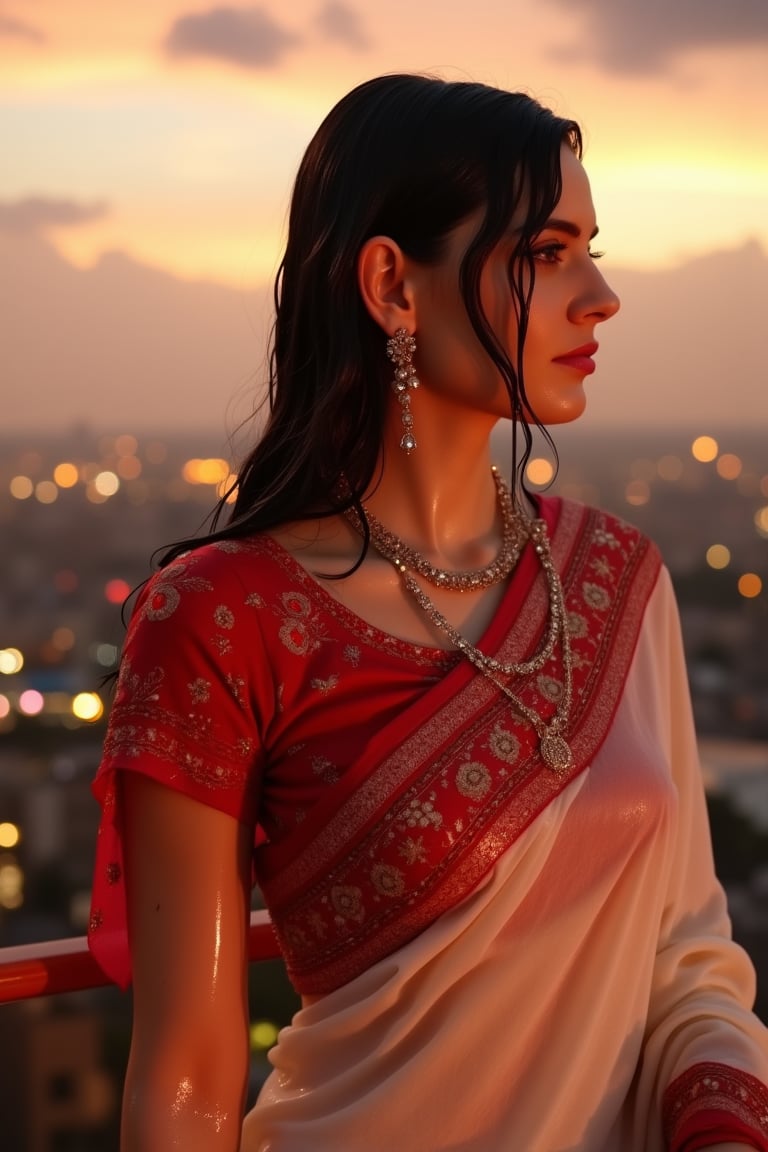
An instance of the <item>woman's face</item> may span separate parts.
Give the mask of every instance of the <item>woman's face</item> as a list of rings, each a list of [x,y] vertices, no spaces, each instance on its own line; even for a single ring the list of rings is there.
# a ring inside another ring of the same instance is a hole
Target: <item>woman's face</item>
[[[545,228],[531,241],[530,250],[535,263],[535,280],[523,355],[524,382],[529,406],[543,424],[558,424],[576,419],[585,408],[584,379],[595,370],[596,326],[616,313],[620,303],[598,269],[590,245],[596,231],[595,214],[588,180],[581,162],[566,145],[561,152],[562,194]],[[417,368],[426,392],[452,403],[501,417],[510,415],[508,393],[495,367],[482,348],[472,328],[458,286],[461,260],[481,221],[479,213],[464,222],[449,236],[446,252],[438,265],[416,267],[413,277],[416,307]],[[487,318],[514,365],[517,361],[517,321],[509,280],[509,264],[518,242],[513,222],[509,233],[490,255],[480,279],[481,300]]]

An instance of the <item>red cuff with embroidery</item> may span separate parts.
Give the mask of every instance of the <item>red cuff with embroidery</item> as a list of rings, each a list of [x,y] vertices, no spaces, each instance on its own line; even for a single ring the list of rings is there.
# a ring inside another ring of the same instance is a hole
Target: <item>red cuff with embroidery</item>
[[[665,1136],[670,1152],[695,1152],[722,1143],[739,1143],[762,1152],[768,1152],[768,1088],[749,1073],[725,1065],[707,1063],[693,1066],[670,1085],[664,1096],[663,1115]]]
[[[764,1152],[768,1152],[768,1141],[759,1135],[753,1128],[721,1110],[712,1109],[700,1112],[689,1120],[677,1133],[670,1147],[670,1152],[697,1152],[721,1143],[736,1143]]]

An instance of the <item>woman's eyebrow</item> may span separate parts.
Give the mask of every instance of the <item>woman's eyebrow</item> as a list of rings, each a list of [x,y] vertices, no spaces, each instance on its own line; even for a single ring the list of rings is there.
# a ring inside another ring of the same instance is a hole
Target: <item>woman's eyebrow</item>
[[[541,231],[551,230],[565,233],[575,238],[581,237],[581,228],[574,222],[560,218],[551,217],[544,224]],[[599,229],[596,225],[590,236],[590,240],[594,239],[599,233]]]

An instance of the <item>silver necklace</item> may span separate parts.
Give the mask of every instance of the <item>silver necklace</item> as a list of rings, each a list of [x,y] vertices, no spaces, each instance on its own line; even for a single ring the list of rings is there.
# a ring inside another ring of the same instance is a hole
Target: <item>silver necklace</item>
[[[567,729],[573,694],[573,662],[561,580],[552,560],[545,521],[536,519],[527,524],[520,519],[524,538],[529,537],[546,576],[549,595],[549,622],[544,642],[530,660],[517,663],[499,661],[485,654],[451,625],[415,580],[404,557],[406,548],[392,549],[389,541],[398,538],[387,530],[383,548],[371,530],[371,539],[378,551],[394,565],[401,578],[403,585],[432,623],[448,637],[459,652],[467,659],[510,700],[517,712],[532,725],[539,739],[539,749],[544,764],[557,775],[563,775],[571,768],[573,761],[572,751],[564,735]],[[502,677],[530,675],[544,667],[553,653],[559,636],[561,643],[563,674],[563,688],[553,717],[546,722],[514,693]],[[349,518],[360,531],[359,518],[355,515]]]
[[[369,527],[371,541],[380,554],[397,566],[401,563],[435,586],[453,591],[476,591],[485,589],[506,578],[515,566],[527,536],[525,523],[514,507],[510,491],[494,466],[491,472],[496,485],[498,502],[502,525],[502,539],[499,551],[493,560],[483,568],[471,570],[446,570],[434,566],[421,554],[391,532],[366,508],[365,512]],[[354,510],[350,510],[350,518],[358,531],[362,531],[362,525]]]

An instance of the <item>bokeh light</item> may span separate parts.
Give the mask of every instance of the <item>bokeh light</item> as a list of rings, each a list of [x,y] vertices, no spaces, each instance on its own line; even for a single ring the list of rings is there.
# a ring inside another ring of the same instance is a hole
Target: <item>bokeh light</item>
[[[251,1022],[250,1031],[250,1042],[252,1050],[265,1050],[270,1048],[276,1043],[279,1032],[279,1028],[275,1023],[265,1020]]]
[[[736,454],[727,453],[720,456],[717,460],[716,469],[721,478],[728,480],[736,480],[740,475],[743,469],[743,464],[740,458]]]
[[[10,714],[11,708],[10,701],[7,696],[0,694],[0,721],[6,719]]]
[[[23,872],[11,855],[6,857],[0,857],[0,905],[7,910],[13,910],[19,908],[23,902]]]
[[[135,456],[138,449],[138,442],[135,436],[128,434],[123,434],[116,438],[114,444],[114,451],[120,457],[128,457]]]
[[[10,493],[15,499],[24,500],[32,496],[34,489],[34,485],[31,479],[25,475],[16,475],[11,479],[9,487]]]
[[[707,549],[706,556],[706,562],[711,568],[719,570],[726,568],[730,564],[731,558],[730,550],[726,546],[719,544],[714,544]]]
[[[754,517],[754,522],[758,532],[758,534],[765,538],[768,538],[768,506],[764,506],[756,511]]]
[[[43,710],[44,704],[44,697],[40,692],[34,689],[27,689],[20,694],[18,705],[20,710],[24,715],[31,716],[37,715]]]
[[[691,453],[696,460],[700,462],[711,462],[717,457],[719,449],[718,442],[712,437],[707,435],[703,435],[696,438],[691,445]]]
[[[199,485],[218,485],[227,479],[231,471],[229,463],[225,459],[215,458],[208,458],[204,459],[194,458],[185,462],[182,469],[182,477],[188,484]]]
[[[555,471],[553,464],[546,458],[537,457],[530,460],[526,468],[526,477],[533,484],[539,486],[544,486],[550,483],[554,477]]]
[[[51,642],[54,648],[60,652],[68,652],[74,647],[75,641],[75,633],[71,628],[64,626],[60,626],[55,629],[51,636]]]
[[[104,596],[109,603],[119,605],[123,603],[130,593],[131,589],[130,586],[124,579],[111,579],[106,584],[104,590]]]
[[[24,658],[22,652],[16,648],[10,647],[5,649],[0,650],[0,674],[11,675],[18,673],[24,667]]]
[[[105,643],[98,643],[95,648],[94,653],[96,661],[103,667],[110,668],[116,664],[118,659],[118,649],[116,645]]]
[[[53,504],[58,498],[59,494],[59,490],[56,484],[50,480],[44,480],[37,483],[35,487],[35,497],[39,503],[46,504]]]
[[[0,848],[9,849],[16,847],[20,840],[20,831],[17,825],[11,822],[4,822],[0,823]]]
[[[114,495],[118,490],[120,486],[120,480],[114,471],[105,470],[98,473],[93,480],[93,487],[100,495],[108,498]]]
[[[79,477],[79,471],[76,465],[70,462],[61,462],[53,469],[53,480],[59,488],[68,489],[73,487],[77,484]]]
[[[756,573],[744,573],[739,579],[738,584],[738,589],[741,596],[748,599],[752,599],[758,597],[762,590],[762,580]]]
[[[136,456],[124,456],[119,458],[115,466],[117,474],[121,480],[131,481],[136,479],[140,476],[142,469],[141,461]]]
[[[97,693],[89,692],[81,692],[74,697],[72,701],[72,713],[77,719],[89,722],[94,722],[102,717],[104,710],[103,703]]]
[[[627,484],[625,488],[625,499],[628,504],[637,507],[645,505],[649,502],[651,493],[649,484],[644,479],[634,479]]]

